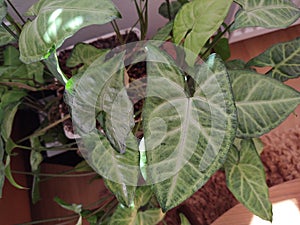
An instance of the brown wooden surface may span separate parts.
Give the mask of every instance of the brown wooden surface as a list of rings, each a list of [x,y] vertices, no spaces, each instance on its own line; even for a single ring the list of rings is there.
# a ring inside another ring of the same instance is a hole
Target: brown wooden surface
[[[273,214],[273,225],[293,225],[300,224],[300,179],[296,179],[273,187],[269,191],[270,195],[270,199],[272,203],[274,209]],[[253,214],[249,211],[243,206],[243,205],[239,204],[228,211],[216,220],[212,225],[222,225],[226,224],[235,225],[259,225],[272,224],[269,222],[260,220],[256,217],[254,218]],[[281,208],[280,204],[282,204],[284,208]],[[290,200],[289,202],[286,200]]]

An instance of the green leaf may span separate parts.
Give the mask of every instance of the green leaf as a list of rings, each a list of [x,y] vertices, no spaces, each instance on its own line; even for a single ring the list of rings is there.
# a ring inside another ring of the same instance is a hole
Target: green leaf
[[[84,160],[82,161],[75,166],[74,168],[76,172],[92,172],[93,170],[87,162],[87,161]]]
[[[184,77],[171,58],[159,49],[149,45],[147,49],[148,56],[147,73],[147,96],[143,110],[144,130],[147,170],[146,182],[153,185],[154,192],[162,209],[166,211],[178,205],[205,184],[208,179],[222,164],[224,160],[235,135],[236,121],[236,110],[234,105],[228,76],[225,67],[219,59],[212,55],[206,64],[196,67],[195,74],[189,74],[194,78],[196,85],[193,97],[186,94]]]
[[[170,34],[173,28],[173,21],[168,22],[164,27],[163,27],[158,30],[158,32],[151,38],[154,40],[166,41],[167,40],[171,37]]]
[[[300,11],[291,1],[281,0],[235,0],[242,8],[238,11],[235,17],[235,21],[232,27],[232,30],[247,27],[256,27],[254,26],[269,28],[285,28],[289,26],[295,22],[300,16]]]
[[[248,208],[251,212],[265,220],[272,221],[272,205],[269,200],[269,196],[267,184],[266,184],[264,168],[259,156],[256,151],[254,144],[251,140],[242,140],[241,145],[241,149],[237,149],[233,146],[228,154],[228,157],[224,165],[225,169],[227,186],[237,199]]]
[[[6,15],[7,13],[7,8],[6,4],[4,0],[0,0],[0,22],[2,22],[2,21]]]
[[[76,45],[72,51],[70,58],[68,58],[66,62],[66,66],[70,67],[74,67],[83,64],[83,65],[80,69],[80,71],[84,71],[99,57],[107,53],[108,51],[109,50],[99,49],[89,44],[81,43],[80,43]]]
[[[264,146],[263,142],[259,139],[261,138],[251,138],[251,139],[254,144],[256,150],[259,155],[262,153]],[[243,140],[244,140],[246,139],[235,138],[234,143],[234,144],[237,149],[241,149],[241,144]],[[248,140],[247,138],[246,140]]]
[[[36,15],[36,18],[31,22],[26,23],[21,33],[19,43],[21,56],[20,58],[23,62],[28,63],[38,61],[46,58],[53,52],[62,45],[65,39],[75,34],[81,28],[94,24],[105,24],[121,16],[112,2],[109,0],[105,0],[67,1],[61,0],[57,1],[47,0],[41,0],[29,10],[29,14]]]
[[[4,51],[3,56],[4,54],[4,66],[18,66],[22,64],[22,63],[19,59],[20,54],[16,47],[12,46],[7,46]]]
[[[40,200],[40,191],[39,186],[40,178],[38,172],[39,174],[39,171],[35,171],[37,172],[33,177],[33,181],[31,191],[31,195],[32,203],[35,204]]]
[[[13,186],[19,189],[27,189],[27,188],[22,186],[17,183],[16,182],[13,177],[11,172],[10,163],[10,159],[11,161],[10,155],[7,155],[6,157],[5,168],[4,170],[5,176],[7,179],[11,184]]]
[[[31,150],[30,159],[30,163],[32,171],[37,171],[40,165],[43,160],[43,157],[41,153],[37,151],[33,150]]]
[[[300,103],[300,93],[286,85],[276,80],[250,71],[240,70],[234,70],[229,72],[232,84],[232,88],[235,98],[238,115],[238,127],[237,136],[242,138],[257,137],[268,132],[280,124]]]
[[[61,84],[65,85],[66,84],[68,80],[66,76],[61,69],[58,60],[58,56],[57,58],[56,52],[52,52],[44,61],[49,70],[56,79],[61,82]]]
[[[4,109],[6,107],[10,104],[12,103],[14,104],[20,101],[26,94],[26,92],[22,90],[14,89],[10,89],[12,90],[6,91],[6,92],[2,94],[1,98],[0,107]]]
[[[0,46],[3,46],[8,44],[16,40],[14,38],[4,27],[0,26]],[[11,26],[8,27],[11,29],[13,29],[13,27]]]
[[[5,178],[5,166],[3,161],[4,159],[4,152],[5,152],[2,139],[0,136],[0,198],[2,198],[2,192],[4,184]]]
[[[208,40],[217,30],[220,26],[224,20],[227,14],[232,3],[232,0],[217,0],[213,1],[209,0],[194,0],[182,6],[181,10],[177,14],[174,21],[173,36],[174,34],[174,41],[177,45],[185,38],[184,47],[191,51],[193,54],[187,52],[186,58],[189,65],[193,64],[197,56]]]
[[[230,70],[237,70],[237,69],[239,70],[246,69],[246,62],[243,61],[239,59],[236,59],[228,61],[225,63],[227,69]]]
[[[296,78],[300,76],[300,38],[295,39],[295,40],[283,43],[276,44],[258,56],[250,60],[247,64],[247,66],[272,67],[271,71],[267,73],[267,75],[276,79],[280,81],[285,81],[289,79]]]
[[[1,127],[1,134],[5,142],[6,141],[7,141],[11,134],[12,129],[15,116],[16,113],[20,104],[20,102],[18,103],[14,103],[10,104],[4,108],[3,115],[3,119]]]
[[[170,18],[169,17],[169,13],[168,4],[165,2],[162,3],[159,8],[159,14],[168,19],[173,19],[174,19],[177,13],[182,6],[183,5],[179,2],[177,1],[174,1],[170,2]]]
[[[128,208],[123,206],[124,205],[119,204],[111,219],[109,224],[114,225],[145,225],[143,224],[151,225],[155,225],[164,218],[164,213],[162,213],[161,209],[157,208],[152,208],[144,210],[139,210],[142,206],[146,205],[150,199],[152,195],[152,192],[150,187],[144,186],[142,187],[137,188],[136,195],[134,201],[135,202],[134,206]]]
[[[216,52],[224,61],[230,58],[231,54],[230,52],[229,43],[227,38],[221,38],[214,47],[215,54]]]
[[[182,225],[190,225],[190,223],[187,218],[186,218],[184,214],[180,213],[179,216],[180,216],[181,224]]]
[[[56,197],[55,196],[54,201],[58,204],[63,208],[71,211],[75,213],[80,214],[82,210],[82,205],[80,204],[73,204],[75,203],[71,204],[67,203],[58,197]]]

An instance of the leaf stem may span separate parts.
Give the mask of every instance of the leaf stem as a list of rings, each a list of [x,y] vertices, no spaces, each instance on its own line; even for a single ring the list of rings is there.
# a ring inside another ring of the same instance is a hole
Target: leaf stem
[[[23,223],[21,224],[16,224],[19,225],[31,225],[43,223],[54,222],[59,222],[72,219],[78,218],[78,214],[73,214],[68,216],[55,218],[46,219],[38,220],[30,222]]]
[[[19,37],[8,27],[10,26],[8,26],[3,22],[2,21],[1,26],[3,26],[6,31],[11,34],[16,41],[20,40],[19,39]]]
[[[82,177],[94,175],[97,173],[95,172],[87,172],[89,173],[72,174],[60,174],[44,173],[39,173],[39,176],[44,177],[60,177],[65,178]],[[12,173],[24,175],[31,175],[33,176],[37,174],[33,172],[28,172],[12,170]],[[42,180],[41,181],[42,183]]]
[[[113,20],[111,23],[112,26],[116,34],[118,39],[121,44],[125,44],[124,41],[124,40],[120,32],[120,30],[116,21],[117,20]]]

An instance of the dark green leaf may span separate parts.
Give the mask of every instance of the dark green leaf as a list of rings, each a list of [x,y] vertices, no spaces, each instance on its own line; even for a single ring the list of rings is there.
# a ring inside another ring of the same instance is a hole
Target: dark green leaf
[[[258,56],[250,60],[247,64],[247,66],[269,67],[273,67],[271,71],[267,73],[267,75],[276,79],[280,81],[285,81],[289,79],[296,78],[300,76],[300,38],[295,39],[295,40],[288,42],[276,44]]]
[[[174,34],[174,43],[179,44],[184,38],[184,47],[191,51],[194,55],[188,52],[186,58],[189,65],[193,65],[197,55],[201,50],[204,46],[207,41],[217,30],[223,22],[227,14],[232,3],[232,0],[217,0],[213,1],[209,0],[194,0],[182,6],[181,10],[177,14],[174,21],[173,36]]]
[[[30,8],[28,14],[37,16],[33,21],[27,22],[23,28],[19,41],[21,57],[20,58],[23,62],[28,63],[38,61],[46,58],[58,48],[61,46],[64,40],[76,33],[81,28],[94,24],[105,24],[121,16],[112,2],[109,0],[104,0],[66,1],[62,1],[41,0]]]
[[[7,179],[11,184],[13,186],[19,189],[28,189],[22,186],[17,183],[16,182],[13,177],[11,172],[10,163],[10,155],[7,155],[6,157],[5,168],[4,170],[5,176]]]
[[[242,8],[238,11],[235,17],[235,21],[233,27],[232,25],[232,30],[240,28],[249,27],[253,27],[255,26],[269,28],[285,28],[294,23],[300,16],[300,11],[291,1],[283,0],[235,0]]]
[[[228,157],[224,165],[225,169],[227,186],[237,199],[248,208],[251,212],[265,220],[272,221],[272,205],[269,199],[268,187],[267,187],[264,169],[263,165],[252,141],[250,140],[242,140],[241,145],[241,149],[237,149],[234,147],[232,147],[228,155]]]
[[[18,49],[13,46],[7,46],[4,51],[4,66],[18,66],[22,64],[23,63],[19,60],[19,56],[20,56]]]
[[[171,37],[170,34],[173,28],[173,21],[168,22],[164,27],[163,27],[158,30],[158,32],[151,38],[154,40],[166,41],[167,40]]]
[[[177,1],[174,1],[170,2],[170,8],[168,8],[168,4],[165,2],[160,5],[159,10],[159,14],[168,19],[174,19],[177,13],[182,6],[183,5],[179,2]],[[169,14],[170,12],[170,16]]]
[[[149,184],[153,184],[153,189],[162,209],[166,211],[178,205],[205,184],[207,180],[222,164],[224,160],[235,135],[236,123],[236,112],[228,76],[224,64],[213,54],[205,64],[196,68],[195,74],[191,74],[195,81],[195,92],[192,97],[186,94],[184,77],[171,58],[159,49],[147,45],[148,55],[147,74],[148,78],[147,85],[147,97],[143,111],[144,132],[146,156],[146,172],[144,178]]]
[[[225,61],[230,58],[231,54],[230,52],[229,43],[227,38],[221,38],[214,47],[214,51]]]
[[[235,60],[227,61],[225,64],[227,69],[230,70],[241,70],[246,68],[246,62],[243,61],[239,59],[233,59]]]
[[[258,137],[268,132],[280,124],[300,103],[300,93],[286,85],[274,79],[250,71],[240,70],[234,70],[229,72],[231,78],[233,94],[234,94],[238,113],[238,122],[239,122],[237,134],[238,137],[243,137],[247,138],[252,137]]]
[[[14,38],[4,27],[0,26],[0,46],[3,46],[8,44],[16,40]],[[13,29],[12,26],[9,26],[10,29]]]
[[[63,208],[74,212],[75,213],[80,214],[82,210],[82,205],[78,204],[73,204],[75,203],[71,204],[67,203],[58,197],[56,197],[55,196],[54,201],[58,204]]]

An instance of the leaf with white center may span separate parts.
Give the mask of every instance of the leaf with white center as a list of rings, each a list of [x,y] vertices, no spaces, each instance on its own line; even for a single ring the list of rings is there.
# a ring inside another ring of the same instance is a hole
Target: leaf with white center
[[[232,147],[229,153],[228,152],[228,157],[224,165],[225,169],[227,186],[237,199],[248,208],[251,212],[265,220],[272,221],[272,205],[269,199],[268,187],[267,187],[264,169],[263,165],[252,141],[250,140],[242,140],[240,149]]]
[[[54,1],[50,0],[42,0],[35,4],[29,11],[29,15],[36,15],[35,19],[26,23],[23,28],[20,36],[19,43],[21,56],[20,58],[23,62],[28,63],[46,59],[53,51],[61,46],[64,40],[75,34],[79,30],[84,27],[94,24],[105,24],[121,16],[112,2],[109,0],[87,0],[83,1],[71,0],[66,1],[64,0],[58,0]]]
[[[152,196],[152,192],[150,187],[144,186],[137,188],[137,189],[134,201],[134,206],[130,207],[124,207],[123,205],[119,204],[111,219],[109,224],[114,225],[155,225],[164,218],[164,213],[162,213],[161,209],[157,208],[152,208],[144,210],[140,210],[140,207],[146,205]]]
[[[238,11],[235,17],[235,21],[232,27],[232,30],[241,28],[250,27],[278,28],[285,28],[289,26],[295,22],[300,16],[300,9],[295,6],[292,1],[282,0],[235,0],[242,8]]]
[[[175,17],[173,30],[174,40],[175,43],[178,44],[184,39],[184,47],[191,51],[194,55],[188,52],[186,58],[189,65],[193,65],[196,57],[210,37],[215,33],[220,26],[224,20],[227,14],[232,3],[232,0],[217,0],[213,1],[209,0],[195,0],[186,4],[185,3]]]
[[[196,84],[194,96],[186,95],[184,76],[169,56],[161,50],[149,45],[147,49],[148,58],[147,71],[147,95],[143,113],[146,159],[144,159],[143,175],[146,182],[153,185],[154,192],[163,210],[166,211],[178,205],[201,187],[222,164],[224,160],[235,135],[236,121],[236,110],[234,105],[228,76],[225,67],[219,59],[212,55],[206,64],[197,67],[195,73],[190,75],[194,78]]]
[[[7,13],[7,8],[6,4],[4,0],[0,0],[0,22],[2,22],[2,21],[6,15]]]
[[[240,70],[229,71],[232,84],[232,88],[238,113],[238,125],[237,136],[243,138],[258,137],[268,132],[277,126],[286,119],[289,114],[300,104],[300,93],[288,86],[274,79],[250,71]]]
[[[74,67],[83,64],[81,68],[80,67],[80,71],[83,71],[88,68],[88,66],[92,64],[94,60],[95,60],[102,55],[106,54],[108,51],[109,50],[99,49],[89,44],[80,43],[76,45],[72,51],[70,58],[67,59],[66,66],[70,67]]]
[[[283,43],[277,44],[268,49],[264,52],[256,57],[250,60],[247,64],[247,66],[268,67],[272,67],[271,71],[267,73],[267,75],[280,81],[287,81],[285,80],[296,78],[300,76],[300,37],[292,41]]]
[[[0,26],[0,46],[3,46],[8,44],[16,40],[14,38],[4,27]],[[11,27],[10,27],[11,29],[13,28]]]

